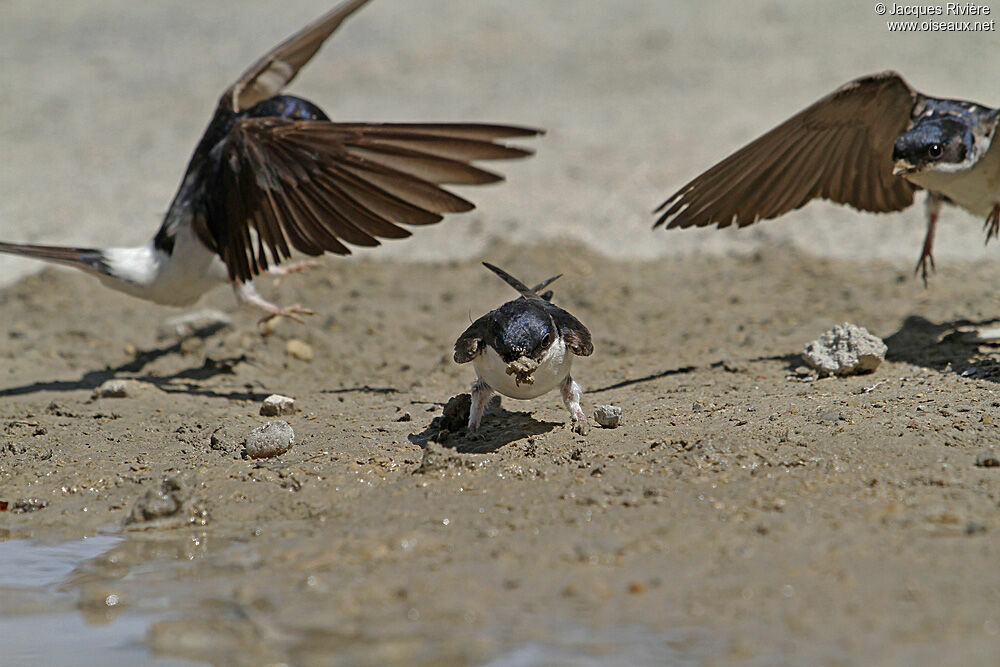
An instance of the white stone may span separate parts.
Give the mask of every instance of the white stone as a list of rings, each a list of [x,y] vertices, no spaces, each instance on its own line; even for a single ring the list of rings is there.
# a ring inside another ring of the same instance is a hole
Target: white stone
[[[843,376],[871,372],[875,370],[885,358],[887,347],[883,341],[862,327],[848,323],[843,323],[822,334],[818,339],[807,344],[803,356],[804,360],[822,376],[835,375]]]
[[[296,413],[297,409],[293,398],[276,394],[267,397],[263,402],[260,408],[260,415],[265,416],[277,416]]]
[[[126,380],[120,379],[111,379],[106,381],[93,391],[94,398],[125,398],[130,394],[132,387],[132,383]]]
[[[594,414],[595,421],[601,426],[605,428],[617,428],[620,424],[623,411],[621,407],[612,405],[600,405],[595,407]]]
[[[221,311],[213,309],[203,309],[164,319],[158,330],[158,334],[161,339],[174,337],[183,339],[203,330],[218,330],[232,325],[232,320],[230,316]]]
[[[265,458],[280,455],[290,450],[294,442],[294,432],[291,426],[284,420],[275,420],[255,429],[248,434],[244,443],[244,453],[247,458]]]

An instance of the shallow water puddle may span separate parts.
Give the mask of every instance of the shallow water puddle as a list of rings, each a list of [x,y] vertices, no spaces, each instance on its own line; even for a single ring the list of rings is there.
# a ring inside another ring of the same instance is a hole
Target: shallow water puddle
[[[485,663],[485,667],[531,667],[537,665],[561,667],[656,665],[691,666],[704,664],[708,660],[725,655],[724,642],[712,638],[707,631],[679,630],[666,633],[659,633],[640,626],[595,629],[578,626],[567,626],[544,641],[532,641],[513,648]]]
[[[40,543],[30,540],[12,540],[0,542],[0,562],[3,566],[0,570],[0,589],[12,588],[23,589],[43,589],[56,586],[80,565],[106,552],[122,541],[122,537],[114,535],[97,535],[77,540],[53,544]]]
[[[149,613],[125,613],[110,615],[87,613],[78,608],[79,590],[67,581],[93,560],[111,551],[124,540],[118,535],[97,535],[82,539],[54,544],[39,543],[31,540],[12,540],[0,542],[0,645],[3,665],[129,665],[138,664],[164,666],[193,664],[188,662],[154,657],[143,644],[148,627],[157,619]],[[119,603],[116,595],[110,594],[101,601],[111,610]]]

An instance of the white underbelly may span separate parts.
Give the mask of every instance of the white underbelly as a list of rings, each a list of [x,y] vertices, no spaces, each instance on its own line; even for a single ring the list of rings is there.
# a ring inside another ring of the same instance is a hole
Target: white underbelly
[[[550,348],[539,364],[538,368],[532,373],[533,382],[517,384],[515,376],[507,373],[507,365],[493,348],[487,346],[485,352],[474,359],[473,363],[479,379],[496,391],[511,398],[524,400],[540,396],[557,387],[570,372],[573,354],[567,350],[564,342],[560,338]]]
[[[930,171],[908,176],[908,180],[924,188],[944,195],[973,214],[984,218],[990,214],[995,204],[1000,203],[1000,146],[1000,142],[995,142],[986,153],[972,169],[953,173]]]
[[[183,235],[179,234],[171,260],[151,286],[154,295],[153,300],[163,304],[178,305],[190,305],[208,291],[228,281],[228,274],[224,264],[218,255],[193,238],[182,246],[180,240]]]
[[[121,279],[97,276],[110,287],[162,305],[185,306],[192,304],[209,290],[228,281],[226,267],[219,257],[196,238],[190,228],[182,227],[176,236],[173,251],[169,256],[151,242],[145,246],[130,248],[112,248],[107,251],[108,259]]]

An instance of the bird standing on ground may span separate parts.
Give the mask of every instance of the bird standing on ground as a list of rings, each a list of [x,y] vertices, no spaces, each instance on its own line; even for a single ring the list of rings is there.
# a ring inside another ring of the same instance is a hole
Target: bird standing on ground
[[[581,407],[582,389],[570,374],[573,355],[588,356],[594,351],[590,332],[576,317],[550,302],[552,292],[538,293],[561,276],[555,276],[531,288],[497,267],[484,262],[486,266],[521,294],[520,298],[508,302],[474,321],[455,343],[454,359],[458,363],[473,362],[478,380],[473,384],[468,427],[469,432],[478,430],[486,406],[493,390],[512,398],[524,400],[540,396],[559,386],[564,403],[572,418],[574,431],[585,434],[588,429],[587,419]]]
[[[248,69],[224,94],[188,165],[187,170],[155,237],[144,246],[95,249],[0,243],[0,252],[44,260],[77,268],[97,276],[106,286],[155,303],[186,306],[220,283],[231,282],[239,302],[265,310],[265,319],[283,315],[298,319],[312,311],[297,305],[283,308],[263,300],[250,281],[263,272],[282,274],[296,269],[276,265],[290,258],[293,250],[312,256],[351,253],[346,244],[376,247],[379,238],[402,238],[411,235],[402,225],[426,225],[440,221],[444,214],[470,211],[475,205],[439,186],[446,184],[476,185],[501,181],[502,176],[471,165],[472,161],[519,158],[532,154],[529,150],[505,145],[497,140],[538,135],[539,129],[474,123],[446,124],[333,123],[319,107],[304,99],[280,93],[343,21],[370,0],[346,0],[271,50]]]
[[[926,189],[927,232],[916,269],[926,282],[929,269],[934,269],[933,248],[935,230],[942,202],[953,204],[984,218],[987,240],[1000,234],[1000,148],[992,144],[1000,110],[965,101],[929,97],[914,90],[895,71],[854,79],[696,177],[655,209],[659,216],[653,227],[665,224],[667,228],[749,225],[759,220],[775,218],[818,198],[848,204],[862,211],[883,212],[902,210],[913,203],[915,190]]]

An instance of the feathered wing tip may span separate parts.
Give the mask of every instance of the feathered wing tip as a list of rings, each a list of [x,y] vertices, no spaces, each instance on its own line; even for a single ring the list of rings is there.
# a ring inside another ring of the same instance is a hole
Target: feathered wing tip
[[[382,238],[401,238],[411,235],[404,225],[432,225],[448,214],[471,211],[475,204],[443,187],[447,184],[478,185],[504,180],[501,175],[474,165],[476,161],[524,158],[532,151],[502,143],[500,138],[538,135],[535,129],[504,125],[450,124],[379,124],[300,121],[268,117],[244,119],[234,126],[224,145],[217,186],[226,199],[207,212],[205,229],[198,231],[210,247],[217,248],[233,280],[247,281],[290,256],[292,249],[311,256],[351,253],[348,245],[377,246]]]
[[[483,262],[484,266],[495,273],[503,280],[520,293],[524,298],[531,299],[542,299],[548,301],[552,296],[551,292],[547,293],[548,298],[538,292],[562,276],[561,274],[549,278],[532,288],[529,287],[508,273],[498,267],[487,262]]]
[[[105,275],[112,275],[104,253],[97,249],[25,244],[17,244],[0,242],[0,253],[31,258],[72,267],[94,274]]]
[[[657,219],[652,227],[680,228],[735,225],[742,227],[798,209],[814,199],[826,199],[865,211],[882,212],[901,210],[912,204],[916,186],[892,174],[892,151],[895,138],[910,125],[913,108],[923,97],[894,72],[883,72],[849,82],[706,170],[681,188],[654,210]]]
[[[554,295],[553,290],[541,291],[547,286],[562,276],[562,274],[558,274],[532,287],[532,290],[542,299],[550,302]]]
[[[308,63],[324,43],[349,16],[366,4],[370,0],[346,0],[341,3],[273,48],[247,69],[220,98],[220,105],[235,111],[247,109],[259,102],[281,92],[284,87],[293,80],[303,66]]]

